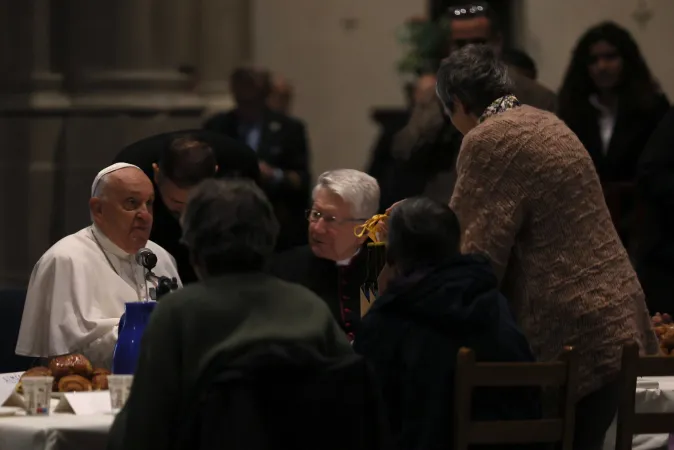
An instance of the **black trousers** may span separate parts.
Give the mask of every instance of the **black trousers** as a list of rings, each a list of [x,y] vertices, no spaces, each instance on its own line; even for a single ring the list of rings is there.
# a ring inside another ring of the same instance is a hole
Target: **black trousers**
[[[619,399],[620,384],[618,379],[617,379],[606,384],[597,390],[583,397],[577,402],[576,407],[574,446],[574,450],[601,450],[602,448],[606,433],[612,422],[617,410]]]

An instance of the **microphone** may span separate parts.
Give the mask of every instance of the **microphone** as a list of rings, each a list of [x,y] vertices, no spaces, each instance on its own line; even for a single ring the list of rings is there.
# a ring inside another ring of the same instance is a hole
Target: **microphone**
[[[147,272],[144,278],[155,285],[157,300],[164,295],[178,289],[177,279],[164,276],[157,276],[151,270],[156,267],[158,260],[156,255],[149,248],[141,248],[135,256],[136,262],[145,268]],[[149,298],[149,286],[146,285],[147,294],[147,298]]]
[[[138,264],[142,266],[150,272],[157,264],[157,256],[150,249],[146,248],[141,248],[135,256],[135,259]]]

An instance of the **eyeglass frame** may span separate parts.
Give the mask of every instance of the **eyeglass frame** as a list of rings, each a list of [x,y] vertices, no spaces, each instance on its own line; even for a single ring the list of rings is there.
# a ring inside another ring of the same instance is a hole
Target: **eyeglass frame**
[[[351,222],[364,222],[369,219],[354,218],[346,219],[337,219],[337,217],[329,215],[325,215],[319,211],[312,208],[309,209],[305,210],[305,217],[309,223],[316,223],[322,219],[327,226],[336,226],[345,224]],[[319,216],[313,220],[312,216],[315,211]]]
[[[477,1],[462,5],[452,6],[448,7],[447,12],[449,14],[449,18],[452,19],[470,17],[477,17],[486,16],[491,9],[488,3],[484,2]]]

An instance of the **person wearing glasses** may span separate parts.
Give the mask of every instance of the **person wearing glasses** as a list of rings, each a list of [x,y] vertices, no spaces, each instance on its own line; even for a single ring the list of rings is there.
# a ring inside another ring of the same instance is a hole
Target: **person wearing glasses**
[[[319,177],[312,194],[313,201],[311,209],[307,211],[309,242],[307,246],[299,247],[277,255],[270,265],[270,272],[282,279],[303,285],[313,291],[325,301],[351,341],[356,335],[360,321],[360,287],[366,279],[367,262],[366,251],[362,249],[367,237],[357,238],[354,232],[355,227],[362,224],[378,212],[380,193],[376,179],[365,173],[350,169],[341,169],[325,172]]]
[[[506,66],[488,45],[470,45],[454,53],[444,61],[438,73],[437,92],[445,110],[464,138],[457,162],[457,181],[450,205],[460,221],[462,253],[482,253],[489,258],[497,274],[503,294],[509,299],[515,318],[527,337],[538,361],[555,360],[565,345],[574,346],[579,353],[579,387],[577,396],[574,449],[599,450],[617,409],[620,387],[621,346],[632,340],[637,341],[644,353],[657,354],[659,349],[639,281],[611,219],[591,157],[577,136],[555,115],[520,103],[512,90]]]
[[[426,87],[419,95],[419,99],[414,106],[408,124],[394,136],[391,150],[393,159],[397,162],[397,173],[394,178],[398,181],[391,189],[396,192],[391,194],[386,190],[384,197],[394,197],[393,201],[416,195],[423,195],[446,203],[451,196],[456,177],[455,164],[462,137],[444,114],[435,94],[435,86],[426,82],[426,77],[421,77]],[[450,26],[449,45],[450,54],[469,44],[487,44],[502,57],[504,40],[495,11],[485,2],[475,2],[467,5],[452,7],[447,12]],[[522,103],[541,109],[554,112],[556,108],[556,97],[554,92],[514,70],[508,73],[514,84],[514,93]]]

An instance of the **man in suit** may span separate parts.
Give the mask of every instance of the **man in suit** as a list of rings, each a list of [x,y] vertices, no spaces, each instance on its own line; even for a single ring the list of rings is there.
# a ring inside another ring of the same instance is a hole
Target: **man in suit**
[[[428,83],[429,78],[435,79],[435,75],[427,74],[418,81],[424,88],[418,95],[408,123],[395,137],[392,147],[392,154],[398,163],[400,185],[408,184],[412,187],[404,192],[404,196],[424,195],[442,202],[448,202],[452,194],[456,176],[454,166],[462,138],[442,111],[442,107],[436,96],[434,83]],[[470,5],[452,7],[448,13],[450,18],[450,32],[449,41],[450,53],[470,44],[490,44],[500,56],[503,50],[503,36],[500,30],[498,18],[487,3],[475,2]],[[553,92],[516,71],[509,71],[509,75],[514,85],[513,93],[522,103],[553,112],[556,108],[556,97]]]
[[[153,182],[156,197],[154,204],[154,222],[150,238],[169,252],[176,260],[181,280],[185,284],[195,281],[196,277],[189,260],[187,249],[180,243],[181,231],[179,218],[185,206],[190,191],[203,180],[212,177],[241,177],[258,181],[260,173],[256,154],[249,148],[235,140],[219,134],[202,130],[188,130],[161,134],[149,137],[128,146],[117,155],[114,162],[124,162],[138,166]]]
[[[276,250],[282,250],[306,243],[306,228],[302,218],[308,203],[310,182],[309,165],[309,152],[304,124],[298,120],[268,108],[267,103],[270,87],[270,82],[268,73],[252,69],[243,68],[235,70],[230,79],[231,88],[237,107],[231,111],[213,116],[204,125],[205,129],[226,135],[246,144],[256,152],[260,160],[261,186],[272,203],[281,227]]]
[[[270,268],[271,273],[284,280],[302,285],[313,291],[325,301],[349,338],[353,339],[356,335],[360,322],[360,287],[366,281],[368,264],[366,251],[363,247],[367,237],[357,237],[354,232],[355,227],[362,224],[377,212],[379,205],[379,188],[375,179],[360,171],[349,169],[328,171],[320,176],[313,191],[313,205],[307,216],[308,220],[309,245],[295,248],[278,255],[273,259]]]

